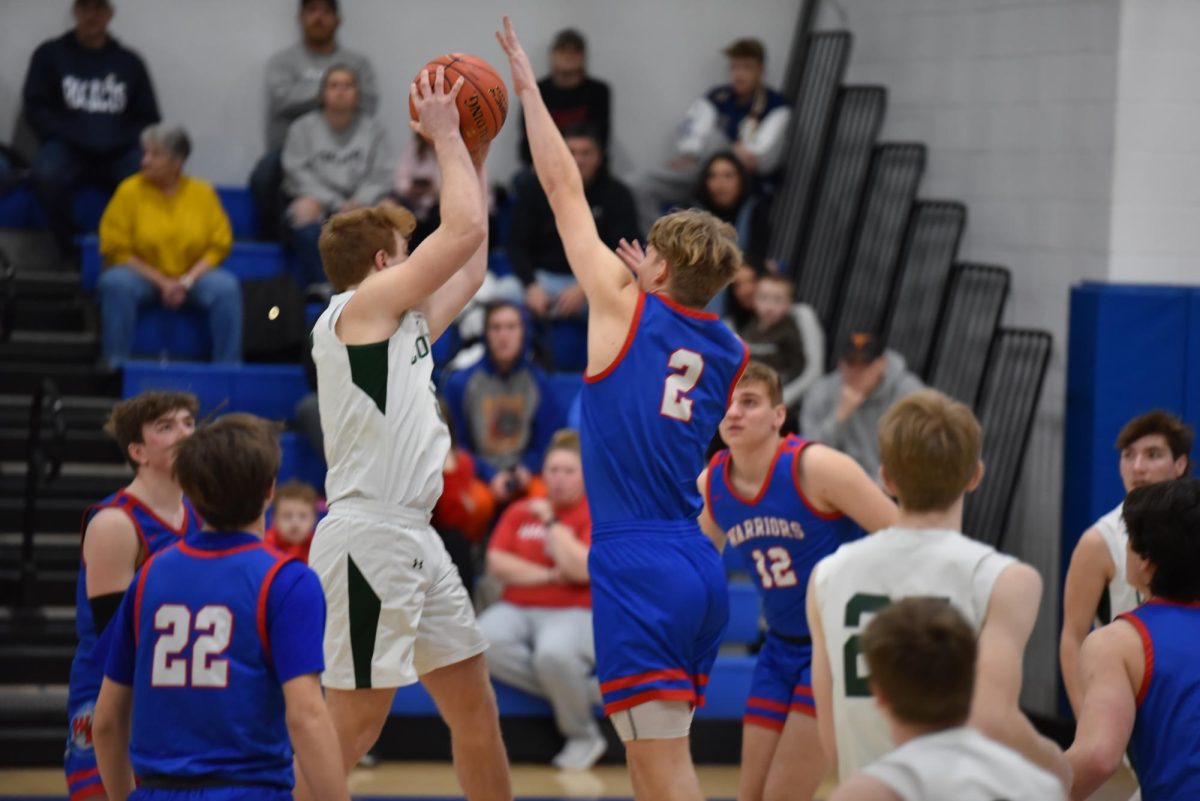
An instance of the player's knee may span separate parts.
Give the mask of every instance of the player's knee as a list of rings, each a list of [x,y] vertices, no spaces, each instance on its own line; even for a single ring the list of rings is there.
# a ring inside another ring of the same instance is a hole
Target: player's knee
[[[694,711],[689,703],[684,701],[655,700],[612,714],[610,719],[621,740],[627,742],[646,740],[668,740],[688,737]]]
[[[537,649],[533,655],[533,668],[539,678],[580,675],[586,672],[586,667],[581,655],[567,648],[551,646]]]

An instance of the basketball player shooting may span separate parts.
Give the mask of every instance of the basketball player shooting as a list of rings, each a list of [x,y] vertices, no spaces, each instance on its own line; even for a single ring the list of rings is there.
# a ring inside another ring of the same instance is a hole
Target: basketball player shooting
[[[703,703],[705,687],[728,619],[728,597],[721,557],[696,522],[703,504],[695,480],[704,467],[706,451],[748,357],[745,345],[703,306],[730,282],[741,257],[732,227],[701,211],[681,211],[660,218],[650,230],[645,256],[630,269],[599,237],[578,168],[540,96],[531,65],[507,17],[498,38],[511,63],[513,89],[521,99],[536,173],[550,204],[568,261],[589,303],[588,363],[581,403],[584,474],[593,515],[593,543],[590,555],[597,668],[606,713],[624,742],[635,796],[640,801],[699,801],[703,797],[687,746],[693,709]]]

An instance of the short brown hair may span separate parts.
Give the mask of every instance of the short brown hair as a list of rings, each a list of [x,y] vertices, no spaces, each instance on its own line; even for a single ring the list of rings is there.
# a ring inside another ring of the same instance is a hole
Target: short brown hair
[[[965,405],[935,390],[926,389],[908,396],[895,403],[883,416],[879,430],[881,464],[896,490],[900,504],[906,510],[917,512],[937,511],[949,508],[964,494],[977,469],[981,451],[981,427],[973,412]]]
[[[202,519],[217,531],[236,531],[251,525],[262,515],[281,462],[277,425],[250,414],[231,413],[202,428],[177,444],[174,466],[176,479]]]
[[[189,392],[149,390],[116,404],[102,429],[115,439],[123,456],[136,471],[138,466],[129,455],[129,445],[144,443],[143,427],[176,410],[187,409],[194,417],[199,411],[199,401],[195,395]]]
[[[580,435],[575,429],[565,428],[557,431],[553,436],[546,450],[547,454],[556,450],[563,450],[571,452],[577,455],[581,455],[581,448]]]
[[[647,241],[671,267],[667,288],[671,298],[682,305],[696,309],[703,308],[722,289],[730,283],[743,257],[737,245],[735,228],[709,213],[695,209],[671,212],[658,219],[650,229]]]
[[[743,58],[755,60],[761,64],[765,62],[765,48],[760,40],[749,37],[736,40],[724,49],[724,54],[730,58]]]
[[[1134,418],[1127,422],[1118,435],[1115,445],[1119,451],[1123,451],[1140,438],[1151,435],[1162,435],[1168,444],[1174,460],[1182,456],[1188,458],[1185,473],[1190,473],[1192,466],[1190,456],[1193,440],[1193,430],[1177,416],[1163,410],[1157,409]]]
[[[783,395],[781,379],[777,371],[761,361],[751,360],[747,364],[736,387],[741,387],[748,384],[759,383],[765,385],[769,401],[774,407],[783,403]]]
[[[396,256],[395,231],[407,239],[416,227],[415,217],[407,208],[389,204],[338,213],[331,217],[323,226],[318,245],[325,272],[336,292],[342,292],[361,282],[370,274],[375,254],[382,249],[391,256]]]
[[[777,273],[766,271],[759,277],[758,282],[760,285],[764,283],[772,283],[784,287],[790,298],[794,298],[795,292],[795,283],[791,279]]]
[[[306,482],[296,479],[292,479],[276,487],[273,502],[273,509],[278,510],[280,503],[284,501],[298,501],[308,504],[315,509],[320,497],[316,489]]]
[[[889,605],[874,618],[861,636],[860,647],[867,661],[871,689],[886,700],[896,718],[906,723],[944,728],[961,725],[967,720],[972,700],[977,652],[976,634],[962,615],[945,599],[929,597],[909,597]]]

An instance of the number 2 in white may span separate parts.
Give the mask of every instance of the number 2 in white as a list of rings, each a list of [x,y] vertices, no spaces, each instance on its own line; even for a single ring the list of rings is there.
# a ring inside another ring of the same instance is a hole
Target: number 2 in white
[[[666,378],[660,410],[661,415],[685,422],[691,422],[693,400],[686,395],[698,384],[704,368],[703,356],[693,351],[684,349],[674,351],[668,362],[669,367],[680,372],[673,373]]]
[[[765,553],[758,549],[753,550],[751,554],[764,589],[781,588],[796,586],[799,581],[792,567],[792,563],[789,552],[784,547],[771,547]]]
[[[222,605],[210,605],[202,608],[196,615],[196,630],[201,636],[197,637],[192,649],[191,672],[191,686],[205,688],[223,688],[228,686],[228,659],[216,658],[229,647],[232,633],[233,618],[230,609]],[[155,630],[161,633],[155,644],[152,667],[151,682],[154,687],[188,687],[188,658],[182,655],[188,644],[192,629],[192,618],[189,608],[179,604],[164,604],[156,611],[154,619]]]

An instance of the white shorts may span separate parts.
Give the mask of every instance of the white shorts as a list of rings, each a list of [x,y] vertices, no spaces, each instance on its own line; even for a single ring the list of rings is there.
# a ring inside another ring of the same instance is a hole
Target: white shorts
[[[325,671],[321,679],[324,686],[337,689],[392,688],[415,684],[421,675],[482,653],[488,645],[477,625],[472,603],[439,535],[418,514],[404,509],[356,501],[341,501],[317,527],[308,562],[320,578],[327,604],[324,644]]]

